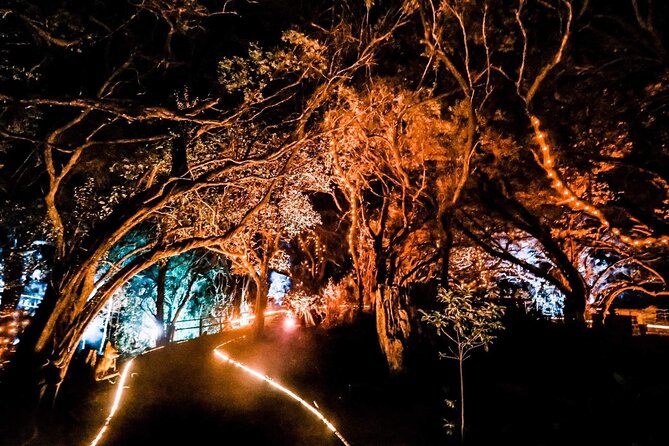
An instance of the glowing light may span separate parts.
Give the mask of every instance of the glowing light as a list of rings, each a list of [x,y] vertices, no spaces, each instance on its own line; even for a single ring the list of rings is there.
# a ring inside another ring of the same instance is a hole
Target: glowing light
[[[163,332],[163,328],[157,323],[154,322],[154,323],[150,330],[151,336],[156,339],[160,337]]]
[[[549,144],[545,141],[546,135],[539,129],[540,121],[536,116],[531,116],[530,119],[534,129],[535,136],[539,143],[543,157],[543,161],[539,163],[546,173],[547,178],[555,179],[551,187],[567,199],[566,204],[570,206],[573,210],[584,211],[595,217],[600,221],[601,225],[608,229],[610,224],[603,215],[603,213],[590,203],[575,199],[576,198],[560,179],[557,171],[553,167],[556,161],[551,156]],[[657,237],[647,237],[634,239],[628,236],[620,236],[621,232],[618,228],[612,228],[611,232],[618,237],[621,242],[636,247],[643,246],[650,247],[656,244],[668,245],[667,236]]]
[[[125,389],[125,383],[131,367],[133,360],[134,359],[130,359],[126,364],[121,374],[117,387],[114,400],[111,408],[109,414],[100,430],[94,439],[90,444],[90,446],[96,446],[104,434],[107,430],[110,423],[114,415],[118,409],[120,404],[121,399]]]
[[[329,420],[316,408],[292,391],[274,380],[270,377],[259,372],[233,359],[229,355],[217,349],[226,344],[222,345],[214,349],[214,354],[220,359],[244,371],[259,380],[266,382],[277,390],[287,395],[299,403],[310,412],[318,419],[325,424],[328,429],[346,446],[351,446],[343,436]],[[233,342],[229,340],[227,343]]]
[[[289,277],[283,274],[273,271],[272,271],[269,278],[270,280],[270,285],[268,293],[268,296],[273,297],[276,304],[280,305],[285,295],[291,286],[291,281]]]
[[[227,321],[232,327],[232,329],[236,329],[244,327],[251,324],[255,318],[255,314],[244,312],[239,318],[231,319]],[[266,317],[273,316],[280,314],[286,313],[287,310],[268,310],[264,312]]]
[[[283,329],[287,331],[291,331],[295,330],[296,326],[297,326],[295,318],[290,314],[288,314],[285,318],[283,324]]]
[[[648,328],[660,329],[669,330],[669,326],[665,325],[651,324],[646,324],[647,328]]]

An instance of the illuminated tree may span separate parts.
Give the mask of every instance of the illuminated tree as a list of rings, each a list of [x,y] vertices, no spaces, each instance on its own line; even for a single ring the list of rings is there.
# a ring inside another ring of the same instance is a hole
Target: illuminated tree
[[[457,89],[463,96],[459,103],[470,126],[462,147],[470,147],[466,173],[456,200],[444,208],[439,219],[446,235],[442,244],[450,244],[459,231],[490,254],[515,264],[559,289],[565,300],[565,319],[583,324],[595,273],[584,268],[584,257],[601,260],[603,249],[615,258],[634,257],[638,268],[652,285],[645,290],[654,295],[664,282],[656,253],[669,241],[663,234],[662,205],[658,200],[632,204],[621,199],[635,185],[619,181],[635,171],[647,189],[662,191],[656,197],[666,197],[666,183],[647,162],[652,158],[661,163],[663,158],[633,144],[629,124],[619,125],[624,116],[639,116],[645,102],[656,104],[654,117],[647,120],[649,130],[663,113],[657,101],[662,75],[651,75],[653,82],[642,80],[637,92],[620,101],[620,93],[599,94],[605,84],[608,92],[618,90],[608,84],[615,78],[640,83],[639,71],[649,73],[663,47],[653,8],[632,0],[626,9],[585,3],[578,8],[568,1],[537,4],[519,1],[516,8],[496,8],[493,2],[407,2],[420,16],[426,53],[442,84]],[[514,245],[513,237],[533,238],[544,260],[518,258],[504,247]],[[626,64],[630,71],[619,69],[621,51],[631,53],[638,36],[649,55],[647,62]],[[606,33],[605,21],[617,21],[622,30],[612,39],[600,39],[598,33]],[[446,93],[442,104],[453,107],[459,102]],[[644,236],[630,234],[632,221],[641,219],[643,224],[634,229]],[[597,131],[592,131],[592,114],[601,115]],[[651,131],[655,142],[661,144],[658,131]],[[642,171],[633,164],[646,163]],[[442,271],[449,267],[444,261]]]
[[[201,319],[206,322],[210,314],[218,307],[230,303],[231,297],[224,294],[226,290],[219,288],[220,283],[226,281],[229,273],[227,265],[210,252],[191,251],[164,261],[133,277],[111,298],[120,313],[120,321],[114,329],[113,339],[118,343],[116,346],[122,354],[136,354],[148,348],[174,341],[178,323],[183,320]],[[192,322],[185,326],[193,326]]]
[[[31,234],[22,233],[22,247],[45,240],[53,250],[46,296],[29,333],[22,339],[20,363],[30,370],[48,364],[46,388],[57,390],[84,328],[128,281],[197,249],[222,253],[256,283],[257,330],[262,331],[268,272],[273,269],[302,271],[310,261],[309,295],[314,295],[331,275],[343,293],[352,277],[359,309],[374,306],[380,341],[392,369],[399,369],[414,319],[407,290],[415,284],[438,283],[447,290],[454,279],[497,281],[513,280],[518,289],[549,289],[564,298],[564,319],[581,324],[594,310],[605,312],[620,295],[635,292],[657,297],[666,293],[667,197],[667,80],[664,21],[647,2],[632,0],[624,5],[556,0],[509,3],[500,0],[365,2],[333,4],[327,19],[305,5],[305,17],[291,9],[277,21],[273,8],[251,5],[253,26],[218,2],[146,0],[132,3],[98,2],[95,7],[60,1],[45,9],[23,0],[14,0],[1,11],[0,117],[2,197],[13,199],[3,210],[0,232],[13,236],[26,222],[3,213],[29,209]],[[341,234],[350,255],[344,259],[340,247],[326,272],[319,250]],[[17,257],[3,244],[3,275],[17,277]],[[27,196],[15,200],[6,185],[26,176],[37,180],[20,188]],[[474,250],[475,269],[456,268],[462,253]],[[609,39],[604,21],[620,26]],[[140,241],[131,241],[136,232],[149,234]],[[316,229],[324,214],[330,221]]]
[[[313,208],[307,192],[322,192],[328,188],[329,182],[327,178],[317,174],[310,163],[296,162],[296,167],[282,171],[282,178],[270,178],[256,183],[248,181],[234,198],[235,203],[252,199],[254,194],[265,193],[264,182],[273,181],[272,193],[262,197],[266,202],[263,209],[246,222],[227,242],[209,247],[226,255],[239,270],[250,277],[255,285],[255,337],[260,338],[264,335],[265,311],[268,302],[269,276],[271,270],[289,274],[292,267],[286,248],[301,235],[321,222],[320,216]],[[305,154],[296,154],[297,160]],[[232,202],[228,209],[234,209]]]
[[[631,9],[607,8],[600,17],[595,10],[582,9],[565,25],[580,26],[578,19],[588,24],[583,33],[566,35],[569,44],[560,44],[562,71],[557,80],[549,81],[552,75],[547,74],[541,82],[542,89],[528,89],[529,99],[541,100],[542,110],[527,106],[534,113],[547,118],[530,117],[530,134],[516,131],[516,119],[508,106],[486,120],[480,131],[481,156],[474,158],[478,169],[471,182],[465,203],[456,213],[456,224],[463,234],[488,254],[517,267],[555,288],[565,301],[565,318],[576,322],[607,313],[608,302],[627,291],[649,296],[663,295],[666,285],[661,258],[665,243],[662,200],[667,196],[666,182],[650,167],[664,162],[660,151],[647,151],[649,140],[660,145],[662,138],[652,124],[663,119],[662,105],[657,104],[658,83],[638,76],[641,71],[648,72],[654,56],[642,63],[630,63],[623,69],[617,64],[619,51],[634,51],[640,31],[646,29],[650,37],[640,40],[651,55],[659,51],[651,16],[629,13],[640,10],[637,2],[630,2]],[[528,5],[520,3],[519,22],[524,34],[533,33],[532,16],[523,24],[523,14],[529,13]],[[610,39],[593,38],[609,31],[607,23],[612,17],[623,28]],[[646,131],[634,133],[637,117],[645,114]],[[527,256],[518,248],[522,244],[532,247],[538,255]],[[630,192],[634,190],[654,190],[653,197]],[[541,168],[528,176],[528,165]],[[656,103],[654,108],[646,108],[646,103]],[[628,86],[633,86],[635,93],[630,95]],[[607,85],[605,93],[601,94],[602,85]],[[633,202],[626,198],[635,195]]]
[[[416,233],[421,230],[423,235],[430,234],[430,220],[436,219],[438,206],[449,192],[449,183],[435,166],[457,156],[451,149],[452,138],[457,138],[457,131],[453,135],[453,116],[442,116],[438,103],[418,93],[403,89],[395,79],[377,80],[370,92],[361,94],[351,89],[340,89],[339,102],[326,116],[324,124],[333,129],[329,145],[334,179],[347,205],[344,215],[348,221],[347,239],[357,283],[359,309],[369,302],[375,309],[379,339],[391,369],[396,372],[404,369],[403,355],[410,332],[407,310],[401,306],[398,286],[405,282],[411,282],[416,273],[415,266],[424,253],[418,250],[419,242]],[[439,230],[424,239],[432,249],[439,244]]]
[[[127,299],[129,294],[139,293],[140,297],[133,299],[135,303],[135,309],[128,305],[124,307],[125,312],[137,311],[146,313],[154,319],[157,330],[156,345],[162,345],[173,341],[177,324],[185,315],[187,319],[206,317],[208,312],[213,310],[213,301],[219,301],[217,293],[211,292],[217,281],[221,280],[220,275],[228,275],[227,266],[223,263],[212,253],[193,251],[163,261],[133,279],[121,290]],[[136,279],[145,281],[149,279],[149,283],[135,288],[133,283]],[[197,306],[191,304],[197,301]]]
[[[229,54],[191,53],[189,49],[205,48],[200,39],[226,27],[209,26],[208,20],[228,20],[226,16],[189,2],[188,10],[171,10],[167,4],[152,2],[96,11],[106,15],[105,20],[91,19],[87,11],[54,12],[31,10],[20,1],[13,10],[3,11],[2,17],[36,54],[44,55],[44,63],[32,66],[17,53],[11,53],[17,74],[35,68],[30,76],[4,76],[0,94],[3,108],[2,135],[10,141],[15,152],[35,153],[43,183],[36,198],[44,203],[53,235],[54,257],[47,292],[29,334],[21,341],[22,355],[16,357],[14,380],[31,380],[35,375],[23,371],[48,365],[43,372],[46,401],[54,398],[84,329],[122,284],[165,259],[228,241],[264,206],[274,186],[271,180],[264,183],[266,193],[255,194],[258,200],[238,203],[229,199],[235,188],[270,164],[275,175],[293,159],[290,155],[305,139],[305,125],[315,106],[312,101],[302,104],[292,101],[295,91],[317,76],[317,46],[296,32],[286,33],[277,51],[250,52],[248,78],[229,78]],[[152,235],[109,266],[108,253],[140,227]],[[155,21],[176,20],[175,12],[187,14],[187,22],[146,39],[143,34]],[[232,203],[239,219],[230,219],[216,202]],[[192,64],[202,63],[215,68],[220,61],[219,73],[192,68]],[[183,72],[201,75],[184,86]],[[49,83],[52,78],[70,76],[75,82]],[[171,42],[178,35],[182,52],[177,54]],[[103,63],[97,63],[103,54],[114,54]],[[212,219],[203,220],[208,205]],[[187,85],[196,85],[203,90],[194,91]],[[156,15],[155,7],[168,8]],[[68,72],[75,67],[85,74]]]

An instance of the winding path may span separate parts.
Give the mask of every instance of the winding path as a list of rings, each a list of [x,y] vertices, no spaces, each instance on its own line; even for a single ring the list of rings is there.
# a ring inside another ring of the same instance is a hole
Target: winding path
[[[305,366],[289,354],[291,341],[299,335],[299,330],[283,330],[282,320],[270,322],[267,343],[252,344],[246,340],[246,329],[206,337],[154,351],[125,364],[106,419],[95,437],[86,443],[92,446],[130,445],[233,444],[351,446],[345,438],[318,407],[314,394],[310,395],[313,404],[292,390],[274,380],[269,376],[287,376]]]

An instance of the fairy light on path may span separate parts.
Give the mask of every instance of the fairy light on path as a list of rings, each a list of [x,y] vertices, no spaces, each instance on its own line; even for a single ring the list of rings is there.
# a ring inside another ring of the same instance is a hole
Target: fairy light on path
[[[118,384],[114,400],[108,416],[107,417],[103,425],[97,435],[94,439],[90,444],[90,446],[97,446],[97,445],[108,428],[109,425],[120,404],[121,399],[125,389],[125,383],[131,367],[133,360],[134,359],[130,359],[126,364],[121,374]]]
[[[341,442],[344,446],[351,446],[350,444],[329,420],[319,411],[312,405],[307,402],[297,394],[274,380],[270,377],[239,362],[233,359],[226,353],[218,349],[232,342],[244,338],[242,337],[227,342],[218,346],[214,350],[214,354],[220,359],[244,371],[259,380],[266,382],[277,390],[287,395],[299,403],[323,423],[327,426],[327,427]]]
[[[253,375],[261,378],[298,401],[325,423],[345,445],[350,446],[343,437],[327,419],[315,409],[290,390],[274,382],[269,378],[231,359],[217,350],[222,347],[233,342],[246,338],[246,336],[241,336],[221,344],[214,350],[216,354],[225,358],[230,363],[247,371]],[[108,429],[111,422],[120,405],[124,391],[127,388],[125,384],[131,369],[134,357],[126,363],[120,376],[113,402],[109,413],[102,426],[96,436],[90,444],[90,446],[97,446]],[[253,319],[256,315],[250,315],[245,318],[241,318],[229,321],[232,323],[240,322],[240,326],[232,328],[232,330],[237,329],[244,328],[245,319]],[[286,310],[265,311],[265,316],[275,316],[286,313]],[[145,351],[142,355],[165,348],[164,345]]]

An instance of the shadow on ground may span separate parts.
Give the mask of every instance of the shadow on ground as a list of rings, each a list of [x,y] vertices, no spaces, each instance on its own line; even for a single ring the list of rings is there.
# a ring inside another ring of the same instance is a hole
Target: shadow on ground
[[[669,412],[665,405],[669,398],[669,339],[656,337],[633,337],[605,331],[584,331],[539,323],[520,324],[507,328],[488,354],[481,352],[466,364],[467,422],[467,445],[512,444],[534,446],[591,445],[662,446],[668,444],[665,427]],[[327,330],[320,328],[284,332],[279,322],[270,325],[267,340],[256,344],[241,340],[223,347],[232,357],[276,379],[322,410],[353,446],[428,446],[460,443],[456,437],[448,437],[442,428],[443,419],[457,420],[457,414],[444,406],[443,399],[457,399],[455,363],[436,360],[434,340],[425,339],[414,353],[408,375],[398,378],[389,376],[376,340],[372,319],[358,324]],[[325,426],[297,403],[213,356],[213,347],[245,333],[239,332],[204,337],[137,357],[120,410],[99,444],[105,446],[208,444],[292,445],[327,446],[341,444]],[[67,446],[85,445],[91,443],[108,412],[115,389],[106,382],[87,385],[75,371],[56,411],[51,428],[32,445]]]

